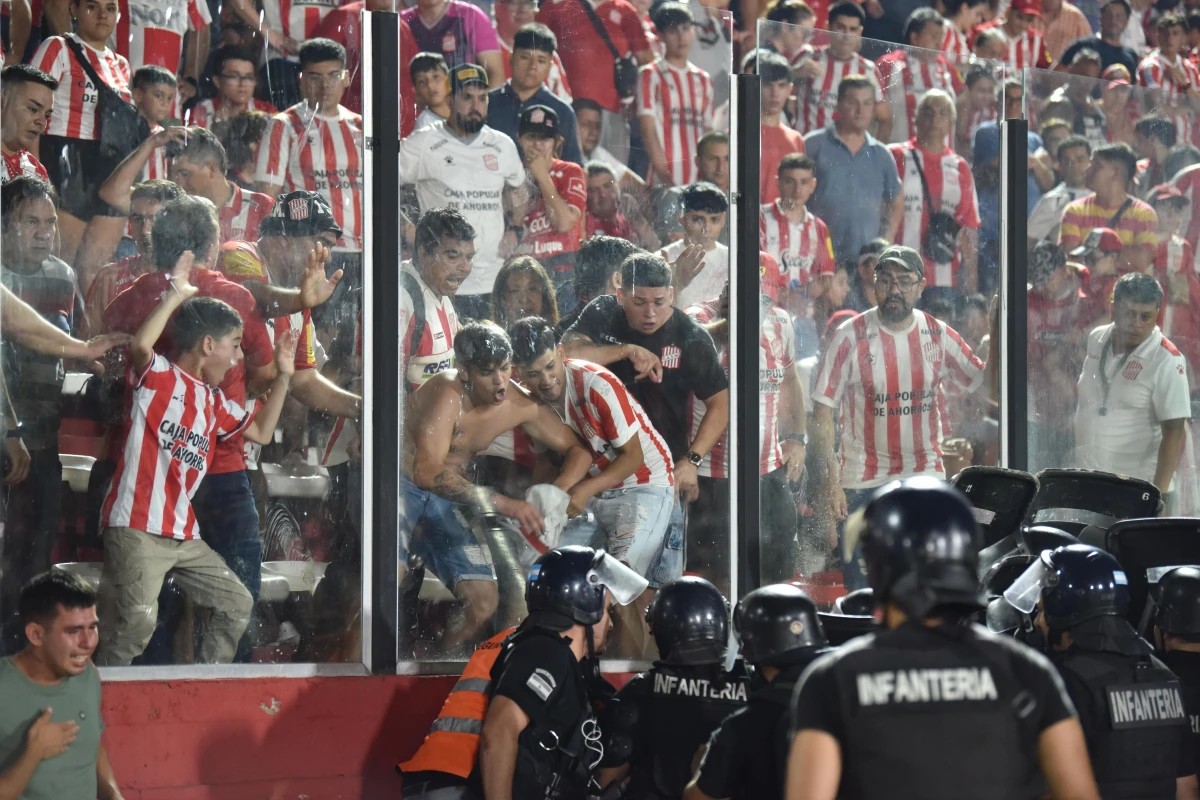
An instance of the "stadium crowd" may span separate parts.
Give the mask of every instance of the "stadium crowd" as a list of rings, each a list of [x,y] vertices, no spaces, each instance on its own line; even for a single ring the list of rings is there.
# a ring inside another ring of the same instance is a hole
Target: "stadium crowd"
[[[1000,118],[1028,118],[1031,454],[1036,467],[1082,465],[1154,480],[1175,510],[1195,510],[1189,420],[1200,353],[1200,208],[1192,204],[1200,176],[1200,2],[989,0],[745,4],[568,0],[421,0],[400,12],[402,270],[396,320],[405,386],[400,581],[411,603],[412,656],[458,656],[495,630],[508,610],[498,573],[557,544],[599,544],[650,581],[617,637],[624,655],[652,652],[640,619],[656,588],[689,570],[726,586],[729,519],[730,71],[755,71],[761,78],[760,367],[763,581],[832,572],[852,589],[863,581],[854,558],[835,547],[842,521],[886,480],[998,462],[989,299],[998,287]],[[56,563],[92,562],[102,604],[99,664],[357,659],[364,211],[361,13],[394,9],[378,0],[344,4],[286,1],[10,0],[2,16],[3,286],[57,332],[5,337],[5,528],[0,588],[1,653],[22,646],[14,599],[25,581]],[[267,608],[264,579],[283,561],[328,563],[309,607]],[[1128,323],[1113,314],[1113,286],[1128,272],[1155,278],[1126,292]],[[64,456],[86,456],[86,493],[66,490]],[[434,577],[444,590],[443,612],[417,614],[417,596]],[[1156,324],[1163,336],[1114,340],[1088,334],[1112,321],[1119,332]],[[317,496],[281,493],[281,479],[320,479]],[[1093,405],[1106,422],[1079,419]]]

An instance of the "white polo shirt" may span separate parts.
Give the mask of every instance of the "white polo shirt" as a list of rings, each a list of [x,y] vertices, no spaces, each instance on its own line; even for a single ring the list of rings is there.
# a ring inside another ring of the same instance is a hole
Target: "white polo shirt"
[[[1110,324],[1094,329],[1089,336],[1086,356],[1078,386],[1079,399],[1075,419],[1076,454],[1075,466],[1115,473],[1150,481],[1154,480],[1162,435],[1160,425],[1164,421],[1191,417],[1191,409],[1185,359],[1157,326],[1149,337],[1124,359],[1109,347],[1115,325]],[[1102,359],[1105,363],[1108,394],[1105,400],[1105,382],[1100,373]]]

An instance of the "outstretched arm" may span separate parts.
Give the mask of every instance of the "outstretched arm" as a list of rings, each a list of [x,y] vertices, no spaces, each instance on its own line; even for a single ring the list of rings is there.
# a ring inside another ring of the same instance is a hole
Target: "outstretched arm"
[[[154,346],[163,332],[173,313],[188,299],[196,295],[198,290],[189,282],[189,276],[195,255],[190,251],[185,251],[178,259],[172,273],[169,287],[162,300],[145,320],[135,333],[130,347],[132,367],[138,372],[142,372],[152,362],[154,355]]]

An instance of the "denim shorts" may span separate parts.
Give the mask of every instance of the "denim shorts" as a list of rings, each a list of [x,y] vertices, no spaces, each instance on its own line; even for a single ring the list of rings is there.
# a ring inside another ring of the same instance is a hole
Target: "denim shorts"
[[[405,477],[400,476],[401,494],[399,560],[405,564],[410,550],[423,558],[426,567],[448,588],[452,589],[459,581],[470,580],[495,582],[496,577],[490,552],[475,537],[467,528],[453,503],[418,487]],[[420,534],[414,536],[414,528],[421,522]]]
[[[676,505],[674,488],[669,487],[631,487],[600,492],[588,501],[586,509],[588,513],[569,522],[559,541],[560,545],[579,544],[605,549],[610,555],[627,564],[640,574],[651,580],[655,569],[661,560]]]

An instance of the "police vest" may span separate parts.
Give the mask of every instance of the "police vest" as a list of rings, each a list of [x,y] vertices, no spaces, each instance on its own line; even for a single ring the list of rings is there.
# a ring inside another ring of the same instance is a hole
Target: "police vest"
[[[808,664],[804,664],[788,667],[767,686],[753,693],[747,705],[748,709],[764,708],[763,718],[772,720],[768,730],[763,732],[764,746],[755,749],[751,756],[752,762],[743,773],[747,778],[734,794],[733,800],[751,800],[782,797],[786,783],[787,758],[790,744],[789,727],[790,721],[788,713],[794,692],[796,682]]]
[[[1182,737],[1190,734],[1179,681],[1161,662],[1148,654],[1140,656],[1072,649],[1054,659],[1061,671],[1073,673],[1086,687],[1095,713],[1091,720],[1083,720],[1090,758],[1101,795],[1106,800],[1119,798],[1174,797]]]
[[[1162,654],[1162,661],[1181,681],[1184,709],[1188,716],[1195,750],[1196,763],[1200,768],[1200,653],[1174,650]]]
[[[844,725],[843,774],[839,798],[894,800],[907,797],[936,798],[970,797],[974,800],[1007,800],[1035,795],[1030,789],[1037,777],[1036,731],[1021,723],[1020,707],[1031,702],[1018,681],[1012,655],[1003,645],[987,640],[974,626],[942,630],[909,624],[891,631],[870,635],[847,644],[833,666]]]
[[[423,744],[411,759],[399,765],[400,770],[407,773],[430,771],[446,773],[466,779],[472,774],[477,758],[483,721],[488,707],[492,668],[501,653],[504,642],[515,631],[515,627],[503,631],[477,647],[456,684],[452,689]]]
[[[719,667],[673,666],[659,663],[634,680],[645,681],[639,692],[631,693],[639,704],[634,742],[644,742],[648,752],[632,754],[631,762],[634,768],[630,785],[630,798],[679,798],[693,774],[692,765],[695,754],[724,719],[748,703],[749,679],[744,663],[739,660],[731,672],[726,673]]]

